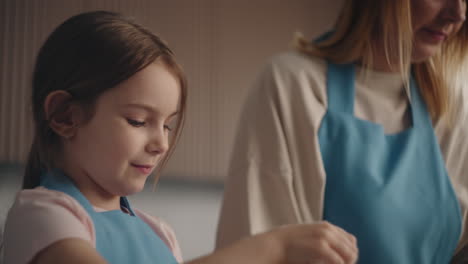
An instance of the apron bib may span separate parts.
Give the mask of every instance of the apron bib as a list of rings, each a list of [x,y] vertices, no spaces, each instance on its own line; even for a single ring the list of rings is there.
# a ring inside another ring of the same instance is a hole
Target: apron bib
[[[84,208],[92,219],[94,225],[96,236],[96,250],[111,264],[147,263],[164,264],[177,263],[172,253],[167,246],[151,228],[133,212],[126,197],[121,197],[121,205],[128,209],[131,214],[127,214],[120,210],[116,210],[103,212],[96,212],[90,203],[76,187],[70,179],[59,170],[54,170],[41,176],[41,186],[51,190],[61,191],[71,196],[79,202]]]
[[[410,82],[411,98],[411,114],[412,126],[404,131],[393,134],[385,134],[383,127],[377,124],[354,117],[354,97],[355,69],[353,64],[339,65],[328,63],[327,80],[328,109],[321,123],[319,134],[320,149],[326,174],[326,181],[324,203],[324,219],[356,236],[359,249],[359,263],[374,264],[404,264],[449,263],[456,248],[461,232],[461,215],[458,201],[452,188],[432,125],[431,119],[414,80]]]

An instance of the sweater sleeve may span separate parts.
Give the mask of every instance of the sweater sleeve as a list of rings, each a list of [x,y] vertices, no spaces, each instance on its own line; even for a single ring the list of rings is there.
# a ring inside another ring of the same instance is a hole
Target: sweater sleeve
[[[29,263],[42,250],[54,243],[67,238],[79,238],[88,241],[95,247],[95,234],[92,221],[87,213],[78,202],[71,197],[61,192],[53,191],[40,187],[34,189],[20,191],[17,195],[15,201],[8,214],[5,225],[4,244],[4,258],[5,264],[21,264]]]
[[[452,263],[464,263],[468,262],[468,137],[468,112],[460,106],[459,115],[449,123],[447,119],[443,119],[436,123],[435,127],[435,131],[438,138],[441,149],[446,165],[447,171],[451,181],[454,190],[458,199],[461,211],[462,223],[462,232],[456,252]]]
[[[325,111],[324,85],[325,66],[323,61],[315,61],[300,54],[291,52],[277,56],[262,71],[246,101],[240,120],[232,154],[217,233],[217,247],[223,247],[243,237],[266,231],[276,226],[321,220],[324,176],[318,145],[317,129]]]

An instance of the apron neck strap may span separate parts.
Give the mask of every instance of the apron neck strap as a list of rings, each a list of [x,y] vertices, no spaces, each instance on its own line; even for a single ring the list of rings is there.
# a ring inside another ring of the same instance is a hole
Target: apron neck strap
[[[327,88],[328,105],[328,109],[339,112],[342,112],[354,115],[354,98],[355,90],[354,86],[355,80],[355,68],[353,64],[336,64],[328,62],[327,76],[326,80]]]
[[[81,192],[76,186],[72,180],[60,169],[54,169],[49,171],[42,174],[41,177],[40,185],[48,189],[53,190],[60,191],[65,193],[71,196],[75,199],[84,207],[87,212],[95,212],[95,211],[92,205],[89,201]],[[132,216],[136,215],[135,214],[130,205],[126,197],[120,197],[120,205],[124,207],[129,211]]]

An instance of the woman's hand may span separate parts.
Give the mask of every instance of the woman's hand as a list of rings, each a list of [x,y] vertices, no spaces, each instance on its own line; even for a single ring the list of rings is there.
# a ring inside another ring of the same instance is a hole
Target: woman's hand
[[[354,264],[358,256],[358,251],[356,242],[356,238],[342,229],[327,222],[321,222],[312,224],[290,225],[280,227],[268,232],[264,233],[241,240],[231,245],[216,251],[210,255],[187,263],[188,264],[213,264],[218,263],[229,264],[233,263],[258,264]]]

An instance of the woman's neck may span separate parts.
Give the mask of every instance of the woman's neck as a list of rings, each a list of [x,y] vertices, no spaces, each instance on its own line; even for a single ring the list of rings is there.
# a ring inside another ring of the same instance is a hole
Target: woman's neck
[[[398,56],[393,56],[390,53],[388,58],[387,58],[384,45],[382,41],[378,40],[375,40],[375,45],[371,48],[373,49],[372,56],[372,64],[371,69],[375,71],[382,72],[395,73],[400,72],[400,69],[399,60]]]

